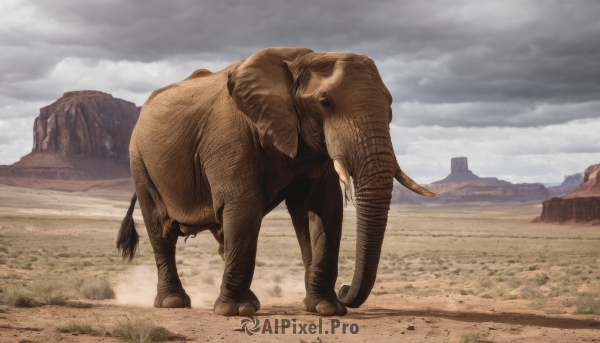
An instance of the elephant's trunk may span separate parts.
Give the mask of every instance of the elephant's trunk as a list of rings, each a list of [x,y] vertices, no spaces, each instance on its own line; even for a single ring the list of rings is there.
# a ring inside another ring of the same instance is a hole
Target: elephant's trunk
[[[390,175],[387,177],[376,177],[370,183],[359,186],[360,181],[355,182],[356,186],[355,201],[357,216],[357,231],[356,258],[354,275],[351,286],[342,286],[338,294],[340,302],[350,307],[358,307],[366,301],[375,283],[377,272],[387,220],[391,197],[392,179]]]
[[[387,221],[391,198],[396,161],[388,131],[385,123],[381,123],[382,128],[372,128],[371,133],[363,131],[366,135],[358,145],[364,148],[358,154],[358,159],[354,162],[352,175],[354,179],[355,193],[355,202],[357,217],[357,231],[356,254],[354,277],[350,286],[342,286],[338,295],[339,301],[348,307],[358,307],[366,301],[375,283]]]

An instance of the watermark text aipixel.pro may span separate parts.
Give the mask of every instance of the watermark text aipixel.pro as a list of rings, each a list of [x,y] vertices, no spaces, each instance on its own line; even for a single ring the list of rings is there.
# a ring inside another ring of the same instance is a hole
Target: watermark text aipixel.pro
[[[298,335],[315,335],[330,334],[335,335],[340,334],[344,335],[348,334],[355,335],[359,333],[360,328],[357,323],[349,323],[333,318],[324,320],[320,317],[317,322],[307,323],[303,323],[296,319],[274,319],[266,318],[261,321],[258,317],[249,316],[241,321],[241,331],[251,335],[259,334]]]

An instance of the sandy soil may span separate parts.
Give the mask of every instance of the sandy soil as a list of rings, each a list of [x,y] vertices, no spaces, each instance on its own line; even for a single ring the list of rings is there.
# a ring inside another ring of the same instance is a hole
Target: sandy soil
[[[0,300],[10,287],[27,290],[40,281],[107,277],[116,293],[115,299],[97,301],[85,299],[76,292],[67,293],[71,299],[94,305],[90,309],[51,305],[29,308],[0,305],[0,342],[119,342],[112,331],[120,318],[147,318],[171,332],[164,339],[175,341],[211,341],[373,342],[459,342],[470,334],[477,334],[480,342],[533,342],[600,341],[600,313],[594,313],[596,301],[600,296],[600,227],[529,223],[540,211],[540,205],[419,206],[396,206],[392,208],[376,285],[368,301],[358,309],[350,309],[348,316],[336,318],[341,323],[335,334],[331,334],[332,318],[322,318],[322,334],[292,333],[292,326],[283,334],[260,333],[250,336],[241,331],[241,317],[224,318],[212,314],[211,305],[217,295],[223,266],[213,236],[205,233],[178,245],[178,268],[183,284],[192,299],[192,309],[155,309],[151,307],[156,285],[153,255],[145,234],[139,209],[134,215],[141,237],[139,254],[130,265],[120,260],[114,246],[117,230],[130,200],[123,193],[107,194],[72,193],[0,186],[0,291]],[[318,324],[320,317],[302,312],[299,307],[304,294],[302,265],[298,245],[288,216],[284,209],[277,209],[264,220],[260,236],[256,270],[252,288],[263,305],[256,317],[263,328],[266,322],[294,320],[308,331],[310,324]],[[355,213],[350,206],[346,211],[337,286],[350,283],[354,265]],[[59,332],[58,326],[83,319],[102,329],[95,335]],[[592,303],[590,312],[581,303],[582,298]],[[356,335],[349,331],[358,327]]]

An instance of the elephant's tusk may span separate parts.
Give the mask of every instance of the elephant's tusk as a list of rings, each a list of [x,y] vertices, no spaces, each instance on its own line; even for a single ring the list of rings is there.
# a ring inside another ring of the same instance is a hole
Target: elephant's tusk
[[[343,183],[347,186],[350,184],[350,176],[347,170],[341,161],[341,160],[336,158],[335,160],[334,158],[334,168]]]
[[[346,207],[348,199],[349,200],[353,201],[352,189],[350,181],[351,179],[350,175],[343,163],[339,158],[335,158],[333,162],[334,162],[334,168],[338,175],[344,186],[344,191],[343,189],[344,197],[344,207]]]
[[[421,186],[415,182],[402,171],[398,163],[397,162],[394,174],[394,178],[401,184],[410,190],[414,192],[423,196],[432,197],[439,196],[439,194],[432,192]]]

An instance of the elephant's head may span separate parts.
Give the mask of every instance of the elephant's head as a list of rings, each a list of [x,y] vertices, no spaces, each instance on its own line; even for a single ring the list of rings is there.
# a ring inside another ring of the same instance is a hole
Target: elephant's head
[[[390,136],[389,124],[392,118],[391,104],[393,99],[383,82],[373,61],[365,56],[348,53],[316,53],[304,48],[270,48],[259,51],[240,64],[229,74],[228,89],[239,108],[255,123],[263,140],[268,140],[282,152],[294,158],[297,151],[299,137],[313,150],[329,155],[342,182],[349,188],[351,178],[354,182],[357,217],[357,245],[355,271],[351,286],[342,286],[337,297],[344,304],[351,307],[358,307],[366,300],[375,282],[390,203],[394,177],[402,184],[416,193],[427,196],[437,195],[418,185],[402,172],[396,160]]]

